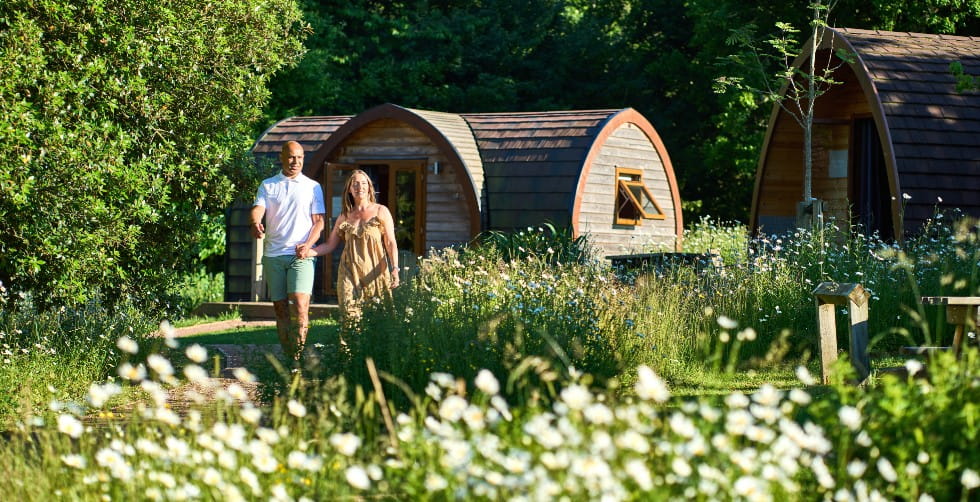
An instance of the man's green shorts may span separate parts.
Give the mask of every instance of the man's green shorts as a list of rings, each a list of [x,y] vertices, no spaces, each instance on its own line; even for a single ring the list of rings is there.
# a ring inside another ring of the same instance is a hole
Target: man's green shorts
[[[262,256],[263,271],[271,301],[279,301],[287,299],[287,294],[298,293],[312,294],[314,278],[314,258],[299,259],[294,255],[284,255],[280,256]]]

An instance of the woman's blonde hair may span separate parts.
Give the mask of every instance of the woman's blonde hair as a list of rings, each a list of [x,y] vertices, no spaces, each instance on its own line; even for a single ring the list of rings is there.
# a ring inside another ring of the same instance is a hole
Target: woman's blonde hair
[[[349,175],[345,184],[344,191],[344,201],[342,210],[342,214],[346,217],[354,207],[354,199],[350,192],[350,190],[354,177],[359,174],[364,176],[368,183],[369,201],[373,203],[377,202],[375,191],[375,188],[371,179],[364,170],[355,169]]]

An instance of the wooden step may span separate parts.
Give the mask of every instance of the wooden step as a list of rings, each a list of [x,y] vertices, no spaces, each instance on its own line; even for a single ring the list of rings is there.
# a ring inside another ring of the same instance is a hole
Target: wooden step
[[[210,302],[203,304],[194,310],[193,314],[198,316],[215,317],[234,311],[239,312],[243,320],[275,320],[275,312],[272,302]],[[338,314],[338,306],[334,304],[310,304],[310,319],[327,318],[336,318]]]

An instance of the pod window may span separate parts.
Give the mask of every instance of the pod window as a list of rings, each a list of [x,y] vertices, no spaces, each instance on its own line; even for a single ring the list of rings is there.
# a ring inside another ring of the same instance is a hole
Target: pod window
[[[616,169],[616,224],[623,225],[640,225],[644,219],[659,220],[665,219],[666,215],[652,194],[642,181],[642,170],[638,169],[621,167]]]

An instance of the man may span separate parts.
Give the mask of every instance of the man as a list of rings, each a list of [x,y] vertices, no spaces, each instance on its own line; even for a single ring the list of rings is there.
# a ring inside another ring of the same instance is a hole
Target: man
[[[280,156],[282,168],[280,173],[264,180],[260,185],[250,215],[251,230],[256,239],[265,237],[262,263],[270,298],[274,304],[278,336],[285,354],[297,362],[302,356],[309,325],[309,308],[314,278],[314,259],[297,257],[315,244],[323,230],[325,209],[322,188],[318,183],[302,174],[304,150],[298,142],[290,141],[283,145]],[[296,319],[295,332],[292,325],[293,315]]]

